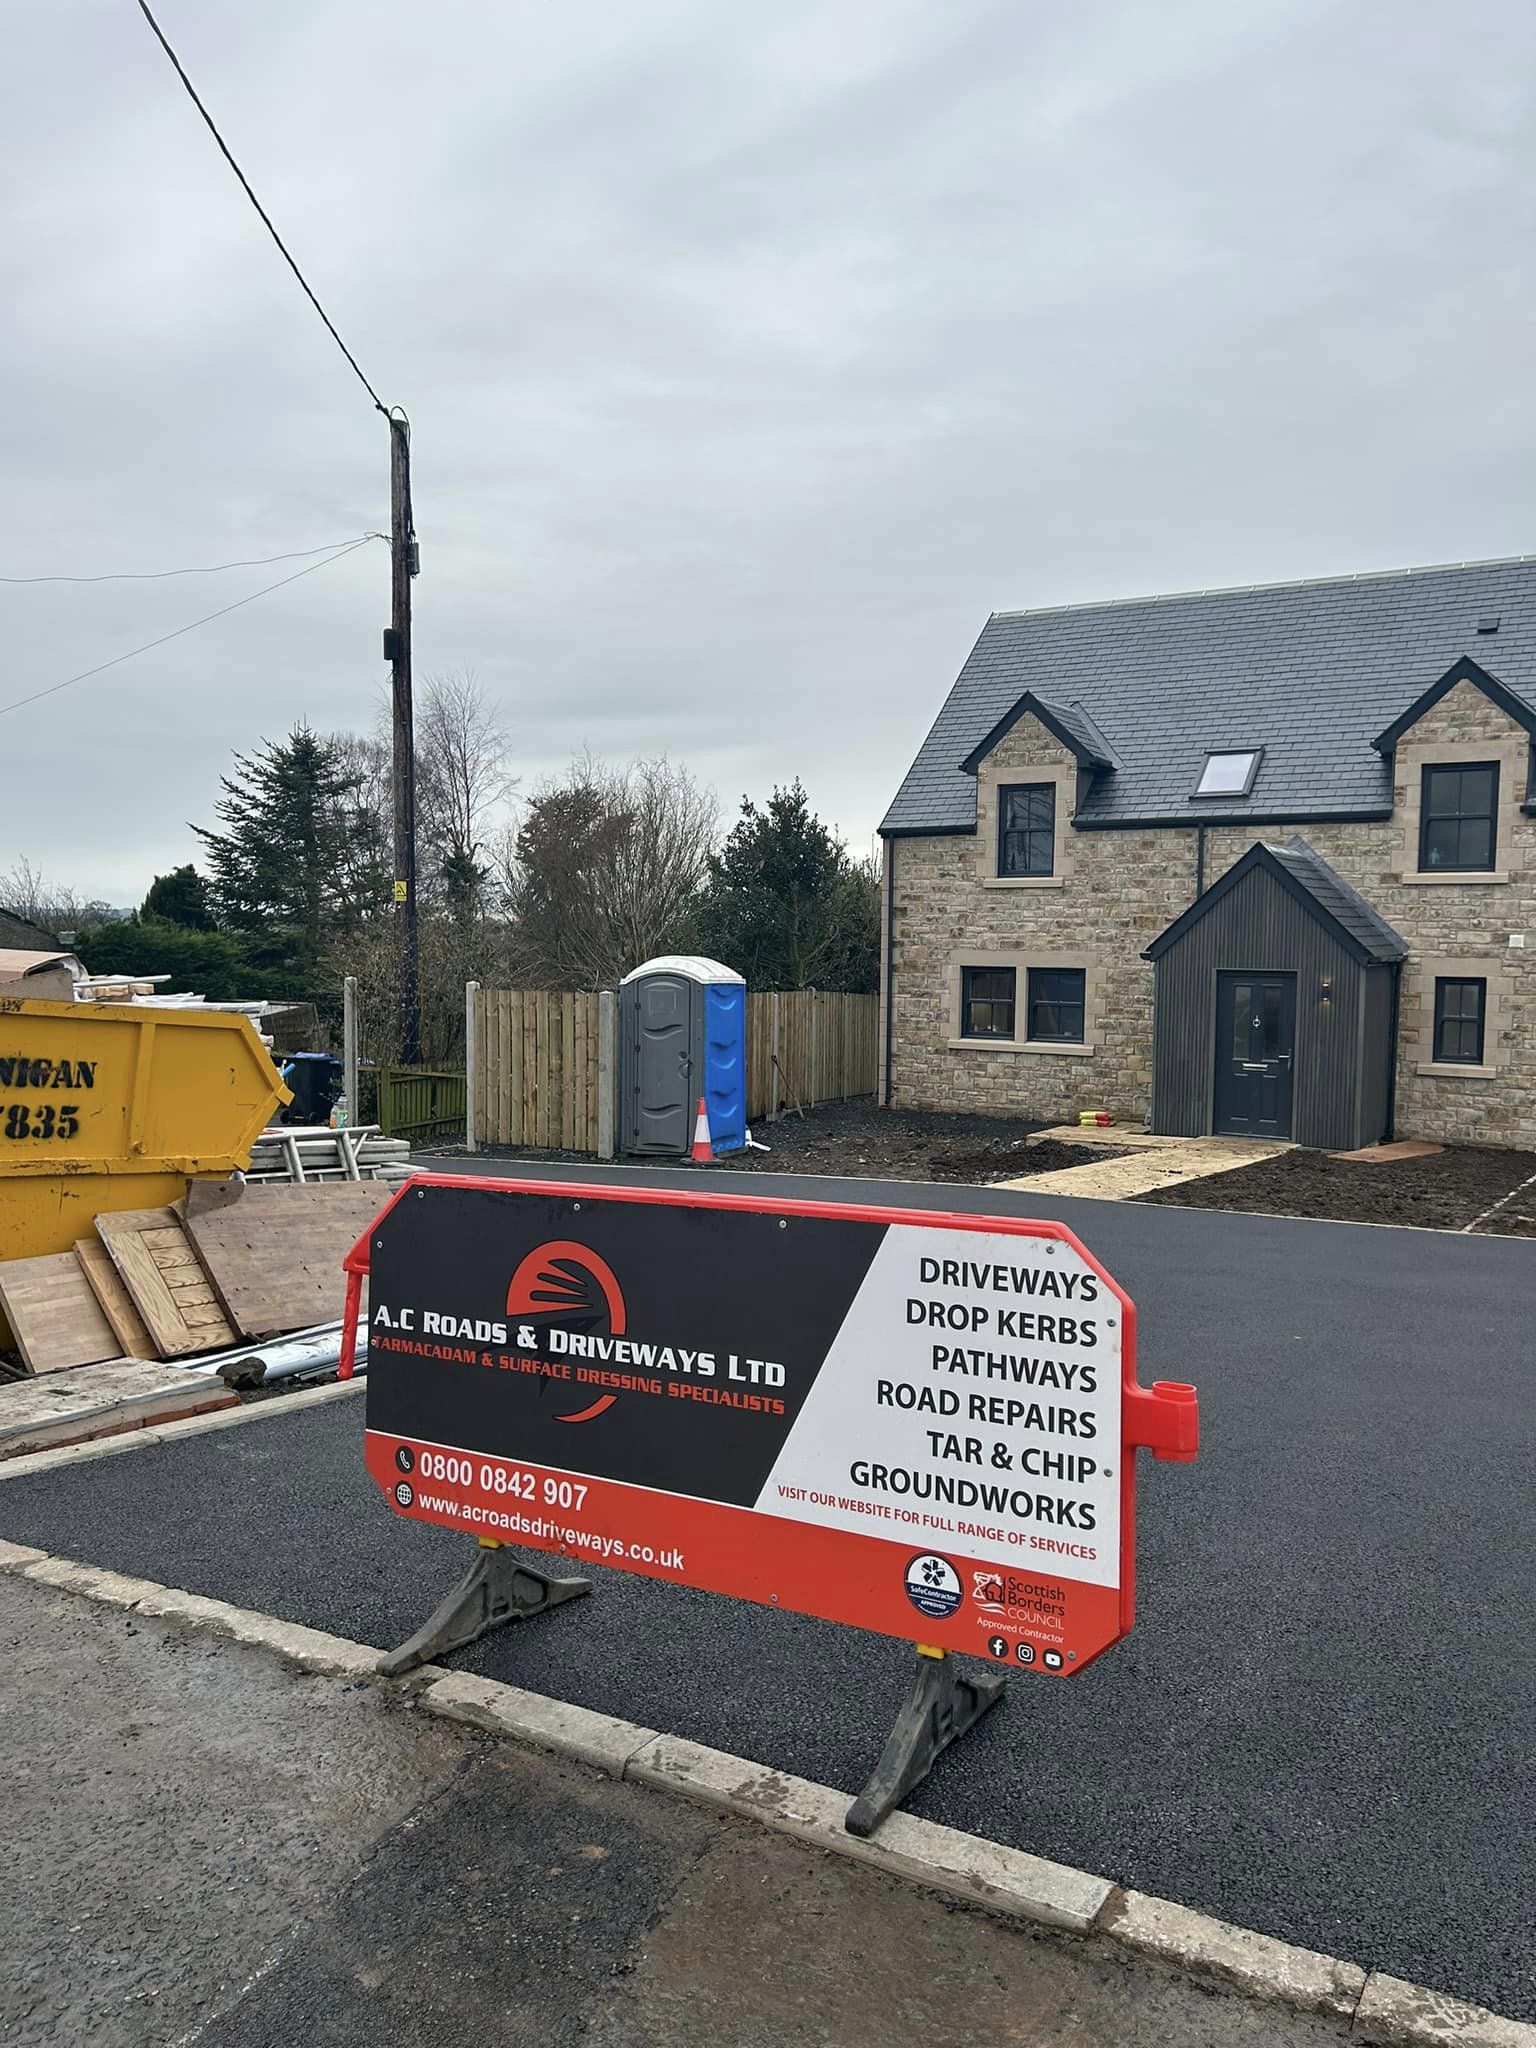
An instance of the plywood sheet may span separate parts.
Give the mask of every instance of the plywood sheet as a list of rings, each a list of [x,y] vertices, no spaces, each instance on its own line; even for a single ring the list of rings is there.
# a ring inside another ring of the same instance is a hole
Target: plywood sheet
[[[171,1208],[104,1213],[97,1218],[97,1231],[162,1357],[174,1357],[226,1347],[235,1342],[235,1333],[226,1319],[187,1233]]]
[[[121,1348],[73,1251],[0,1263],[0,1300],[25,1363],[33,1374],[42,1373],[119,1357]]]
[[[99,1238],[78,1240],[74,1251],[85,1277],[115,1336],[122,1355],[131,1359],[154,1360],[159,1355],[127,1289]]]
[[[241,1336],[255,1338],[333,1320],[342,1314],[345,1286],[340,1262],[393,1196],[393,1189],[381,1182],[236,1185],[227,1190],[208,1189],[195,1181],[189,1199],[188,1231],[227,1316]]]

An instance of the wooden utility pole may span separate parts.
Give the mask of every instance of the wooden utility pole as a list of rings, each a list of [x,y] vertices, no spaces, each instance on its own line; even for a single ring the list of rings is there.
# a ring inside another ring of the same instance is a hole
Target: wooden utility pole
[[[407,1065],[420,1064],[419,934],[416,877],[416,781],[412,695],[411,582],[420,567],[413,523],[409,459],[409,423],[398,409],[388,414],[391,437],[391,509],[392,621],[385,648],[392,667],[394,913],[399,941],[397,948],[400,978],[398,997],[400,1060]]]

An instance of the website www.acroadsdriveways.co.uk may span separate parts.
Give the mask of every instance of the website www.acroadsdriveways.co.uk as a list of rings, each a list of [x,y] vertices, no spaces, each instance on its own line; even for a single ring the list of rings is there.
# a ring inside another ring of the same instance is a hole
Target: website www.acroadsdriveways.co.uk
[[[473,1502],[419,1492],[416,1500],[422,1509],[512,1534],[563,1545],[592,1555],[595,1561],[651,1565],[681,1574],[685,1569],[684,1553],[672,1548],[659,1552],[652,1547],[593,1532],[566,1527],[541,1516],[531,1516],[516,1510],[489,1508]]]

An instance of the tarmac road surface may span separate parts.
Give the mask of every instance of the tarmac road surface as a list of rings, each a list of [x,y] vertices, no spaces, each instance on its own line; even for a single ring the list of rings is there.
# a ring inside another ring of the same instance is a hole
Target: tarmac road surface
[[[911,1810],[1523,2018],[1536,2017],[1530,1843],[1536,1836],[1529,1763],[1536,1746],[1533,1400],[1536,1258],[1521,1241],[935,1187],[753,1175],[743,1191],[1062,1217],[1138,1302],[1141,1379],[1188,1378],[1200,1386],[1204,1445],[1195,1466],[1143,1464],[1139,1500],[1138,1623],[1132,1636],[1069,1685],[1013,1677],[1006,1702],[942,1761]],[[410,1632],[464,1565],[467,1539],[391,1518],[360,1466],[361,1401],[348,1401],[0,1486],[0,1535],[389,1646]],[[855,1791],[873,1763],[906,1685],[910,1654],[892,1641],[618,1574],[594,1572],[595,1597],[479,1644],[455,1662]],[[617,1179],[617,1171],[538,1167],[540,1178]]]

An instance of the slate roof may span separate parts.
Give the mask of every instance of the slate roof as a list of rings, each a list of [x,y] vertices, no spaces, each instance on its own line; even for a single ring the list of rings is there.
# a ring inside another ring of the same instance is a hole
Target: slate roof
[[[1317,853],[1303,837],[1295,836],[1283,846],[1266,843],[1266,852],[1377,961],[1396,961],[1406,956],[1406,942],[1384,917]]]
[[[1084,766],[1095,769],[1111,769],[1117,765],[1112,750],[1080,703],[1065,704],[1028,690],[1014,702],[960,765],[969,774],[973,774],[980,761],[1025,712],[1033,714]]]
[[[1201,896],[1185,909],[1143,952],[1142,958],[1157,960],[1258,865],[1268,870],[1326,924],[1331,925],[1350,951],[1360,958],[1387,963],[1403,960],[1408,950],[1403,938],[1303,839],[1295,836],[1283,846],[1259,840]]]
[[[1310,817],[1386,814],[1391,808],[1391,764],[1371,743],[1462,656],[1473,658],[1536,716],[1536,557],[992,615],[881,825],[886,834],[974,830],[977,783],[961,764],[1027,690],[1105,743],[1117,767],[1095,775],[1075,821],[1082,827],[1148,822],[1304,821]],[[1264,748],[1253,790],[1243,799],[1190,801],[1208,749]],[[1498,631],[1479,633],[1479,621],[1493,618]]]

